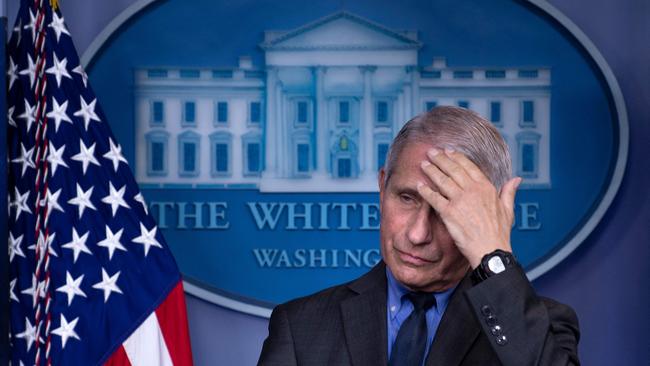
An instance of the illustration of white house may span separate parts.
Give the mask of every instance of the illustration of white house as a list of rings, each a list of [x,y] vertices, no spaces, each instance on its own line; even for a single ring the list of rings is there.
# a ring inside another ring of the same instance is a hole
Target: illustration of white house
[[[550,187],[550,95],[551,77],[549,68],[449,67],[444,58],[434,58],[429,66],[418,65],[418,52],[422,45],[415,31],[395,31],[347,12],[339,12],[290,31],[267,31],[260,46],[265,56],[265,66],[257,67],[247,55],[240,57],[238,67],[214,68],[143,67],[135,71],[136,141],[136,179],[145,186],[176,187],[256,188],[264,192],[326,192],[377,191],[377,170],[383,165],[391,140],[408,119],[437,105],[456,105],[474,110],[494,123],[508,143],[513,159],[514,173],[525,178],[524,188]]]

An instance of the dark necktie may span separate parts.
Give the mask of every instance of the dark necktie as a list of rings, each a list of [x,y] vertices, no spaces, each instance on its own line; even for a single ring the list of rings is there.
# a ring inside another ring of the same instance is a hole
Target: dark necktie
[[[407,319],[403,323],[400,328],[392,348],[391,357],[389,362],[389,366],[420,366],[423,360],[426,347],[427,337],[426,311],[437,304],[435,298],[432,293],[423,293],[410,293],[405,296],[412,302],[414,309]]]

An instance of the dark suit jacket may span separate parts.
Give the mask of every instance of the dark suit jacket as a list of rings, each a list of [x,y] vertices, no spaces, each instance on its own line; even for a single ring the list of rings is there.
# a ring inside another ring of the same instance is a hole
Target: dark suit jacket
[[[578,365],[577,346],[579,336],[577,318],[573,310],[567,306],[536,295],[520,266],[514,267],[473,286],[469,276],[465,277],[456,289],[442,318],[426,362],[426,366],[487,365]],[[349,283],[324,290],[318,293],[277,306],[272,313],[269,325],[269,335],[264,343],[258,365],[351,365],[358,366],[387,364],[387,282],[385,272],[385,263],[381,262],[365,275]],[[507,341],[500,346],[491,331],[493,325],[499,325]]]

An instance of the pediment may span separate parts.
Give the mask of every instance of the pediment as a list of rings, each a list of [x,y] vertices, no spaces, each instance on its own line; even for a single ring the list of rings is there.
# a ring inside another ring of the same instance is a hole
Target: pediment
[[[335,50],[370,49],[374,50],[417,49],[421,47],[421,43],[417,39],[416,32],[402,31],[395,31],[368,20],[346,12],[339,12],[290,31],[274,31],[266,32],[264,41],[260,46],[266,50]]]

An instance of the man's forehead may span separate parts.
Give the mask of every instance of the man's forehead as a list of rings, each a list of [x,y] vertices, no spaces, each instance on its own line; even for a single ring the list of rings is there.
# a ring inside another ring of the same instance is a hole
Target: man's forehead
[[[435,147],[433,144],[420,142],[415,142],[409,144],[403,148],[398,157],[396,163],[395,171],[404,170],[399,168],[416,166],[419,168],[422,161],[427,160],[427,152]]]
[[[398,157],[392,173],[389,184],[394,183],[396,188],[415,188],[418,182],[430,183],[429,178],[426,176],[421,168],[421,163],[427,159],[427,152],[432,149],[434,145],[420,142],[410,144],[403,149]]]

